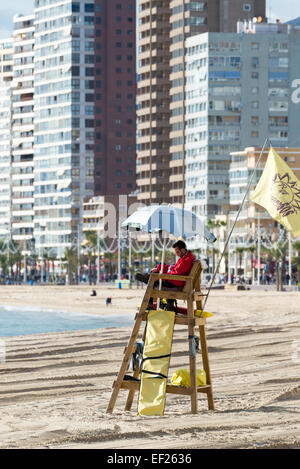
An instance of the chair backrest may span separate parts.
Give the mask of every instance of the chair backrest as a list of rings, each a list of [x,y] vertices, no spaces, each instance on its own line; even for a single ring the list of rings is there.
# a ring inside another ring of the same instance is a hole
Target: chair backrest
[[[201,262],[199,260],[195,260],[193,263],[193,265],[188,275],[192,277],[193,277],[193,289],[194,289],[198,287],[197,283],[198,284],[202,270]],[[183,287],[183,292],[187,291],[188,286],[188,282],[186,282],[184,288]]]

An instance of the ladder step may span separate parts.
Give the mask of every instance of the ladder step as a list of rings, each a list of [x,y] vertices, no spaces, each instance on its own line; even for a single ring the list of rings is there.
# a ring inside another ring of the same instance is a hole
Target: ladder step
[[[166,392],[172,394],[191,395],[191,389],[190,387],[182,386],[178,386],[167,384],[166,388]],[[123,380],[121,386],[122,389],[137,391],[139,391],[140,385],[141,384],[137,381],[129,380]],[[197,388],[197,392],[204,393],[206,393],[210,391],[211,387],[210,385],[204,385],[202,386],[198,386]],[[116,384],[116,380],[113,384],[114,388]]]
[[[183,325],[187,325],[189,324],[187,315],[186,317],[182,316],[177,316],[176,314],[175,319],[175,324]],[[205,325],[206,323],[206,319],[204,318],[194,317],[193,320],[193,325],[196,326]],[[147,313],[144,313],[140,315],[138,313],[135,317],[136,320],[137,318],[138,317],[142,317],[142,320],[145,321],[147,320]]]

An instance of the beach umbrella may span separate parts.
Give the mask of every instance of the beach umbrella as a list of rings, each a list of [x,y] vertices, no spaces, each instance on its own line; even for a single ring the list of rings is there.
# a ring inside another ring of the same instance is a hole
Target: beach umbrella
[[[214,243],[216,240],[215,236],[210,232],[200,218],[190,211],[179,208],[169,204],[170,205],[152,205],[143,207],[137,210],[122,223],[121,227],[129,229],[131,228],[149,233],[155,233],[162,232],[172,234],[177,238],[181,237],[184,239],[199,235],[205,238],[210,243]]]
[[[209,231],[203,222],[193,213],[187,210],[181,209],[169,204],[170,205],[151,205],[140,208],[127,218],[121,225],[122,228],[140,230],[149,233],[158,233],[162,234],[164,242],[163,243],[162,259],[161,264],[161,273],[163,273],[163,268],[165,256],[166,238],[166,233],[171,234],[177,238],[186,239],[198,235],[204,237],[208,243],[213,243],[216,241],[216,237],[211,233]],[[161,290],[161,279],[159,287]]]

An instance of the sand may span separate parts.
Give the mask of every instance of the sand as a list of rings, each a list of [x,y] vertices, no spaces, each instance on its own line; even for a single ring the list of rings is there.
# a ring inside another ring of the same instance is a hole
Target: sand
[[[207,336],[216,410],[209,412],[205,395],[199,396],[199,413],[193,416],[190,411],[190,401],[187,396],[167,395],[164,417],[138,417],[136,398],[131,412],[123,411],[127,392],[121,389],[113,415],[105,412],[111,393],[111,386],[116,377],[131,330],[130,328],[111,328],[95,330],[32,335],[4,338],[6,350],[6,361],[0,364],[0,448],[75,448],[122,449],[269,448],[300,448],[300,292],[248,291],[229,291],[217,290],[211,292],[206,309],[214,314],[207,322]],[[0,305],[22,305],[99,314],[134,314],[143,294],[143,290],[122,290],[96,287],[97,297],[90,297],[91,287],[0,286]],[[169,377],[175,369],[188,365],[186,327],[175,328]],[[104,298],[112,295],[112,305],[106,308]]]

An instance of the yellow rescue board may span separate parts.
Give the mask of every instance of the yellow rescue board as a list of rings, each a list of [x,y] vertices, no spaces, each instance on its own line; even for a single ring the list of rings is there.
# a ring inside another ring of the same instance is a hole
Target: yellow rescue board
[[[138,415],[155,415],[162,416],[164,412],[166,389],[170,359],[175,318],[175,311],[155,310],[148,312],[146,334],[143,353],[143,361],[141,375],[141,381],[138,406]]]

